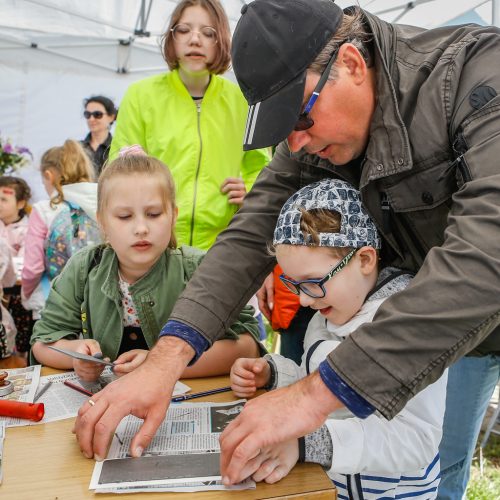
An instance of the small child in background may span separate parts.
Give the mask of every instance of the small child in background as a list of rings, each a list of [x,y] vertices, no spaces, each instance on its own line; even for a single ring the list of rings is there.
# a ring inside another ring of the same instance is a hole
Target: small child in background
[[[4,300],[3,293],[4,288],[12,287],[16,281],[16,275],[9,246],[4,238],[0,238],[0,359],[7,358],[13,354],[15,345],[16,329],[14,322],[9,312],[3,305]]]
[[[3,289],[3,300],[6,307],[13,319],[17,332],[15,338],[16,350],[21,354],[26,353],[28,349],[33,326],[32,313],[23,307],[21,299],[21,289],[20,282],[25,250],[25,241],[28,228],[28,220],[29,202],[31,195],[31,190],[23,179],[11,176],[0,176],[0,237],[8,245],[16,276],[13,284]]]
[[[102,365],[73,359],[49,349],[49,344],[94,356],[102,356],[115,361],[114,373],[120,375],[130,372],[143,362],[149,350],[156,342],[162,326],[166,323],[174,304],[202,259],[204,252],[185,245],[177,249],[174,230],[177,214],[174,183],[168,168],[160,161],[148,156],[132,154],[118,158],[105,167],[99,178],[98,187],[98,220],[107,244],[87,248],[75,254],[59,276],[55,279],[41,318],[36,324],[32,338],[32,360],[55,368],[74,369],[83,380],[90,381],[96,380],[102,371]],[[257,323],[250,310],[241,312],[239,320],[226,333],[226,338],[218,341],[192,366],[185,369],[184,377],[210,376],[228,373],[233,362],[240,356],[255,357],[259,355],[258,332]]]
[[[12,257],[24,257],[24,248],[25,238],[28,227],[28,223],[29,201],[31,197],[31,191],[28,185],[23,179],[11,176],[0,176],[0,236],[6,239],[10,247]]]
[[[277,354],[266,355],[263,359],[237,359],[231,370],[232,390],[240,397],[251,397],[258,388],[272,389],[289,385],[321,367],[329,353],[337,347],[362,324],[371,321],[380,305],[388,298],[409,285],[411,276],[403,271],[393,268],[378,269],[378,250],[381,244],[376,227],[361,203],[359,192],[344,181],[329,179],[306,186],[290,198],[283,206],[276,225],[273,242],[277,260],[284,273],[279,278],[292,292],[299,296],[301,305],[317,310],[308,327],[304,342],[304,353],[300,367],[293,361]],[[339,498],[360,498],[369,499],[410,497],[430,499],[436,497],[440,474],[438,448],[442,433],[447,373],[415,396],[393,420],[389,421],[376,415],[361,420],[345,409],[334,412],[320,429],[300,440],[293,440],[261,451],[264,461],[253,477],[257,481],[276,482],[286,475],[299,459],[299,450],[302,460],[323,464],[338,490]]]
[[[43,200],[34,204],[30,215],[25,247],[25,256],[22,274],[22,291],[23,303],[26,308],[33,310],[34,319],[38,319],[40,310],[44,307],[45,297],[41,284],[42,277],[46,271],[46,246],[52,224],[60,212],[68,208],[66,202],[72,203],[82,208],[89,217],[95,220],[95,216],[97,192],[97,184],[93,182],[94,171],[88,157],[78,142],[68,139],[62,146],[54,147],[45,152],[42,157],[40,169],[43,183],[50,200]]]

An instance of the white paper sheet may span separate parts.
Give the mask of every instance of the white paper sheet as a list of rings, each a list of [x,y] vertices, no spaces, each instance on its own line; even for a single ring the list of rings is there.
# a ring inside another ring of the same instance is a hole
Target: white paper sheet
[[[203,491],[217,489],[229,489],[222,486],[219,468],[219,437],[222,430],[240,413],[245,403],[245,399],[229,403],[183,403],[171,405],[164,420],[150,445],[144,452],[142,457],[134,459],[129,456],[130,443],[143,421],[131,416],[124,418],[117,429],[105,462],[96,462],[89,488],[97,492],[111,492],[124,493],[142,491]],[[247,489],[256,487],[252,480],[239,485],[236,489]]]

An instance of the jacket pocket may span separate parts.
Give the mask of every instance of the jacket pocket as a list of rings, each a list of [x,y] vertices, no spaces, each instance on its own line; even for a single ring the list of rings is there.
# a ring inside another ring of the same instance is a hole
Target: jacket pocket
[[[405,246],[410,250],[420,265],[431,247],[441,245],[444,240],[444,233],[447,226],[447,219],[452,203],[452,195],[457,189],[457,182],[454,172],[448,170],[450,165],[449,161],[442,161],[427,169],[418,171],[401,179],[396,183],[383,187],[390,207],[393,220],[391,226],[398,240],[405,242]]]

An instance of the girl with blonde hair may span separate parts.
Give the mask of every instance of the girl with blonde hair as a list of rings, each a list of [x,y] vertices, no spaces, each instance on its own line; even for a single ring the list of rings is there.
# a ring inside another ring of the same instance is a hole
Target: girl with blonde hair
[[[104,367],[91,362],[76,360],[48,348],[52,346],[73,350],[87,355],[105,357],[115,362],[114,371],[118,376],[128,373],[141,364],[157,340],[162,326],[167,320],[175,302],[203,258],[204,252],[185,245],[177,248],[174,230],[177,218],[177,212],[174,181],[168,169],[160,160],[140,155],[128,155],[111,162],[103,171],[99,179],[97,217],[107,243],[87,248],[76,253],[68,263],[63,273],[54,280],[42,317],[36,324],[32,338],[32,360],[55,368],[72,369],[85,381],[97,380]],[[208,376],[228,373],[233,362],[241,356],[255,357],[259,354],[257,321],[253,318],[251,310],[244,310],[235,324],[228,328],[224,339],[216,342],[195,364],[185,370],[184,377]]]
[[[50,199],[40,201],[34,204],[30,215],[25,246],[25,258],[22,273],[22,295],[25,306],[33,310],[35,319],[44,302],[43,295],[40,285],[43,275],[46,270],[46,243],[52,223],[60,212],[67,208],[67,202],[79,207],[91,218],[95,220],[97,185],[94,181],[93,167],[88,157],[79,143],[73,140],[66,140],[63,145],[51,148],[44,153],[41,159],[40,169],[44,186]],[[35,297],[31,298],[36,289]]]

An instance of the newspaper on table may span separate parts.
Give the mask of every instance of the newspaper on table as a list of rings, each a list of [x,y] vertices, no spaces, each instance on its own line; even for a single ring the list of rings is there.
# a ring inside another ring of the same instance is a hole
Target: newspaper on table
[[[43,419],[38,422],[35,422],[23,419],[0,417],[0,422],[4,420],[7,427],[28,426],[36,425],[75,417],[78,413],[79,408],[89,399],[89,396],[78,392],[63,384],[66,380],[85,389],[93,393],[100,391],[108,384],[117,378],[112,372],[110,368],[106,367],[99,378],[94,382],[85,382],[80,379],[74,371],[40,377],[40,364],[34,367],[38,366],[38,377],[31,398],[28,402],[33,402],[36,392],[41,394],[36,403],[44,403],[45,411]],[[174,389],[174,395],[179,395],[191,390],[188,386],[178,381]],[[16,384],[9,372],[8,379],[13,381],[14,385]],[[45,385],[49,386],[45,391]]]
[[[9,380],[14,385],[14,391],[7,395],[2,397],[3,400],[7,400],[32,403],[36,393],[40,378],[40,373],[41,365],[28,366],[30,367],[11,369],[4,369],[8,374],[7,380]]]
[[[2,473],[3,467],[3,447],[5,435],[5,430],[6,426],[4,421],[0,422],[0,484],[2,483],[3,471]]]
[[[222,485],[220,471],[220,451],[219,438],[222,431],[241,411],[246,401],[240,400],[230,403],[190,403],[172,404],[169,408],[167,415],[149,446],[140,458],[132,458],[129,453],[130,443],[142,424],[142,420],[132,416],[125,417],[117,428],[106,460],[95,464],[89,488],[97,493],[126,493],[144,491],[156,492],[161,491],[196,491],[255,488],[255,483],[249,480],[235,487],[227,488]]]
[[[7,379],[14,385],[14,391],[7,395],[1,397],[2,400],[8,400],[21,402],[32,403],[36,394],[40,379],[40,365],[28,366],[30,367],[2,370],[8,373]],[[0,423],[4,423],[6,427],[10,427],[20,425],[27,425],[28,420],[0,416]]]

